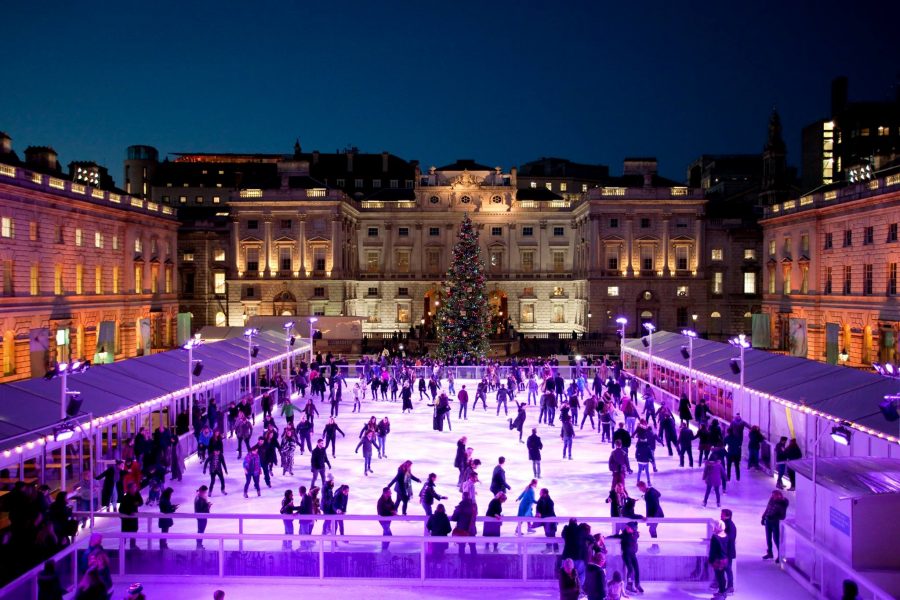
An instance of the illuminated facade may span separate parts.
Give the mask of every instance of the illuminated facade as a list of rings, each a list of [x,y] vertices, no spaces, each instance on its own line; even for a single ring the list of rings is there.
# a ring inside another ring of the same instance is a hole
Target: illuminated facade
[[[175,343],[177,303],[177,266],[175,258],[178,223],[172,208],[83,183],[61,173],[55,152],[49,148],[27,148],[24,163],[13,153],[10,137],[0,134],[0,272],[0,334],[2,338],[2,382],[43,375],[51,362],[78,359],[106,362],[169,348]]]

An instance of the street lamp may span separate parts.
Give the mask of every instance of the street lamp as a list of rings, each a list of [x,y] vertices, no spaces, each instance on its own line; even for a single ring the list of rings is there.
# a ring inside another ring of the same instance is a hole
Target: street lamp
[[[618,328],[618,332],[620,339],[620,360],[622,363],[623,368],[624,366],[624,349],[625,331],[625,327],[628,322],[627,318],[620,317],[616,319],[616,323],[620,326]]]
[[[252,394],[252,359],[258,354],[259,348],[258,346],[254,346],[252,342],[254,336],[259,334],[259,330],[256,328],[249,328],[245,330],[244,334],[248,342],[248,374],[247,389],[248,393]]]
[[[692,392],[693,384],[693,370],[692,366],[693,352],[693,340],[697,337],[697,333],[693,330],[688,330],[686,329],[681,331],[682,335],[686,336],[688,341],[688,346],[686,347],[682,346],[681,351],[682,356],[688,359],[689,376],[688,385],[688,399],[690,403],[693,403],[693,396]]]
[[[649,322],[643,324],[643,326],[647,331],[647,335],[642,338],[642,344],[649,349],[648,374],[648,383],[653,384],[653,340],[652,336],[656,326]]]
[[[310,354],[310,358],[309,363],[312,364],[314,355],[313,345],[314,341],[314,324],[319,320],[315,317],[309,317],[309,330]]]
[[[202,360],[193,360],[193,349],[203,343],[203,340],[198,332],[184,344],[183,348],[187,350],[189,355],[188,366],[188,424],[189,428],[193,428],[192,412],[193,414],[193,378],[200,375],[203,369]]]

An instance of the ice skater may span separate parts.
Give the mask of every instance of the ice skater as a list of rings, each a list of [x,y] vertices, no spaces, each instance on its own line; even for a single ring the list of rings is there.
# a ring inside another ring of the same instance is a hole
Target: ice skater
[[[511,417],[509,420],[509,426],[510,430],[517,429],[519,436],[519,442],[523,443],[522,437],[523,433],[524,424],[526,417],[525,403],[520,403],[518,406],[518,413],[514,421]]]

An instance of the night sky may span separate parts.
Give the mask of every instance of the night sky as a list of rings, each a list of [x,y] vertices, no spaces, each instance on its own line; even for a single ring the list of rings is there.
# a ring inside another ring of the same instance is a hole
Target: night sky
[[[290,152],[297,136],[306,150],[333,151],[351,144],[371,153],[386,150],[428,166],[445,164],[463,156],[506,168],[543,156],[560,156],[583,162],[609,164],[617,174],[624,156],[658,156],[662,173],[682,180],[688,163],[702,153],[759,152],[764,144],[768,114],[774,105],[781,112],[791,163],[798,166],[802,125],[828,115],[830,79],[840,74],[850,76],[850,99],[883,99],[890,95],[900,69],[900,48],[896,36],[900,13],[897,2],[776,1],[732,2],[355,2],[199,2],[184,0],[177,2],[10,2],[2,6],[3,44],[0,73],[0,129],[11,135],[20,157],[26,145],[53,145],[64,162],[90,159],[107,165],[119,184],[126,146],[149,143],[161,151]]]

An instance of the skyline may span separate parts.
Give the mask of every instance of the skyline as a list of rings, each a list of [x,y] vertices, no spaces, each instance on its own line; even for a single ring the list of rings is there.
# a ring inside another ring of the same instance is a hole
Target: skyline
[[[18,4],[7,9],[9,29],[4,93],[0,97],[0,129],[11,135],[19,155],[29,145],[53,145],[63,162],[91,159],[107,167],[119,186],[126,146],[152,144],[164,155],[179,152],[235,152],[290,153],[297,137],[305,150],[328,152],[354,145],[364,152],[388,151],[428,168],[467,158],[507,168],[548,155],[608,166],[617,174],[626,156],[657,156],[662,174],[681,181],[690,162],[702,154],[761,152],[772,107],[781,113],[790,164],[799,166],[801,127],[828,114],[829,84],[835,76],[848,75],[851,100],[879,100],[889,96],[897,76],[889,37],[868,35],[900,8],[868,3],[844,15],[838,2],[783,6],[772,2],[736,7],[653,4],[645,15],[633,14],[626,7],[577,2],[560,9],[538,3],[502,4],[497,10],[476,12],[473,4],[454,6],[453,11],[403,2],[391,13],[357,1],[310,11],[301,3],[266,12],[239,4],[196,2],[186,7],[164,2],[147,15],[136,7],[101,2],[94,10],[59,3],[52,12]]]

